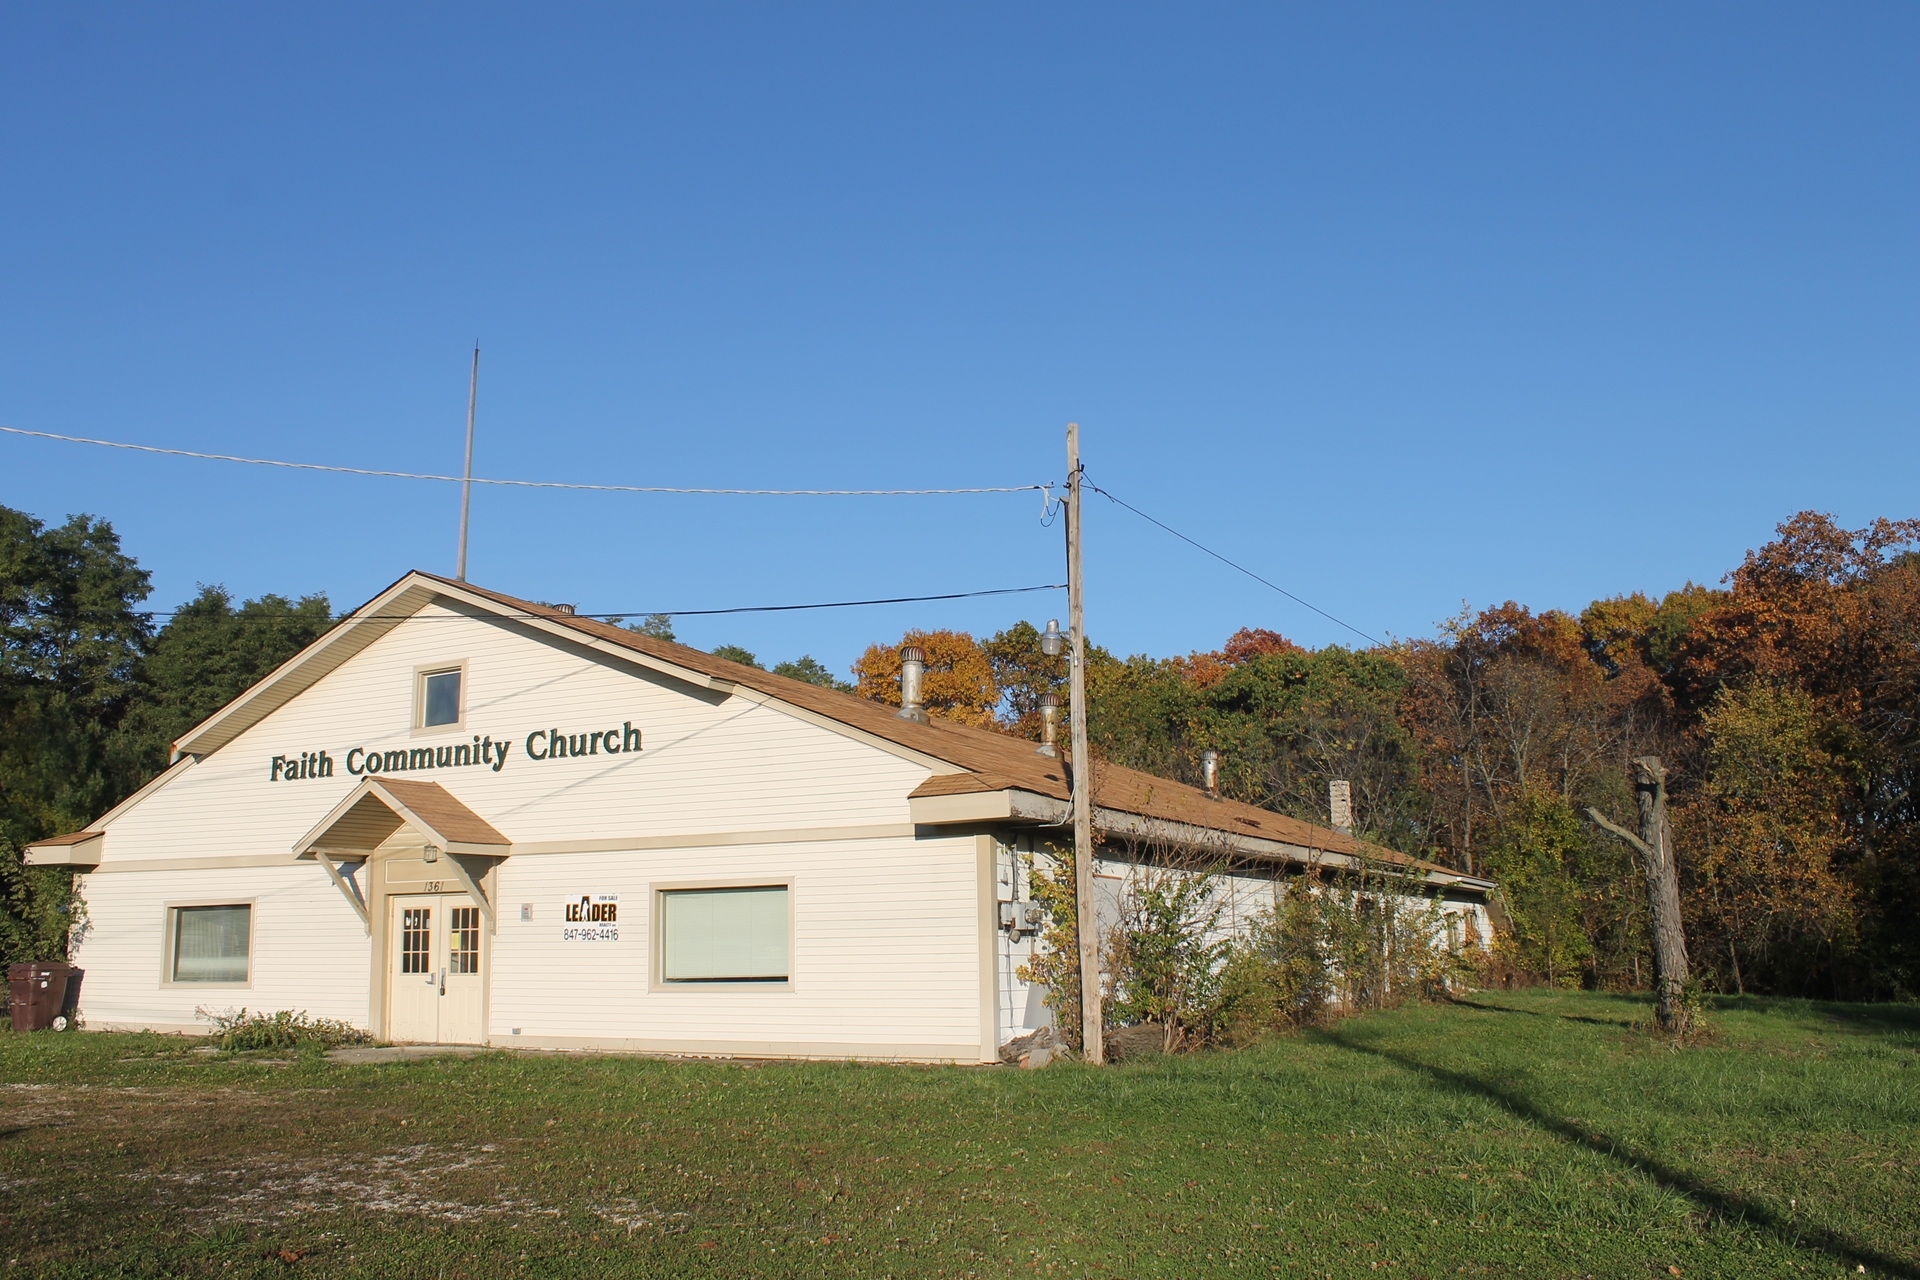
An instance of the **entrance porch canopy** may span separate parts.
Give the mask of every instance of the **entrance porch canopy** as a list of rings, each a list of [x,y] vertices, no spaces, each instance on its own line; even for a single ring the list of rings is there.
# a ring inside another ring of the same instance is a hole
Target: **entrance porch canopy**
[[[372,917],[360,887],[340,872],[338,862],[363,862],[404,825],[422,835],[430,861],[444,851],[448,868],[482,909],[491,932],[496,923],[493,905],[460,855],[501,859],[510,853],[510,841],[436,782],[366,777],[293,848],[296,858],[314,857],[355,910],[370,934]]]

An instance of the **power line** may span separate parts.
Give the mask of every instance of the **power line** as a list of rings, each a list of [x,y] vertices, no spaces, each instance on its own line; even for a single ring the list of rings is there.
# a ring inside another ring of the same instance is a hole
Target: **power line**
[[[664,616],[677,617],[840,608],[962,599],[1039,592],[1065,589],[1065,583],[932,595],[807,604],[752,606],[702,610],[660,611]],[[618,614],[574,615],[602,618],[646,616],[633,613]]]
[[[1045,491],[1047,484],[913,489],[761,489],[616,485],[471,477],[469,483],[495,486],[623,493],[760,496],[913,496],[985,494]],[[0,433],[153,454],[330,473],[462,484],[466,477],[255,458],[81,437],[0,425]]]
[[[1089,481],[1082,480],[1085,486],[1200,551],[1275,591],[1298,604],[1377,645],[1385,644],[1376,638],[1310,603],[1265,578],[1135,507]]]
[[[683,617],[811,610],[940,601],[1030,593],[1065,589],[1065,584],[1042,584],[1034,586],[917,596],[800,604],[746,606],[712,609],[670,611],[660,610],[629,610],[598,613],[568,613],[557,617],[578,617],[606,621],[617,621],[632,617]],[[394,621],[461,620],[465,615],[375,615],[366,615],[361,621]],[[516,620],[554,620],[556,615],[545,613],[507,612],[496,615]],[[187,611],[142,611],[148,618],[171,618]],[[296,614],[275,614],[265,619],[271,621],[295,620]],[[353,615],[341,615],[336,621],[346,620]]]

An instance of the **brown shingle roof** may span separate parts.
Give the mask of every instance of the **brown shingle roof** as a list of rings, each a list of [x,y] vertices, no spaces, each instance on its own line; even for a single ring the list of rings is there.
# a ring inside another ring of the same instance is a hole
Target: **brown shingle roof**
[[[383,776],[369,781],[387,792],[439,835],[452,842],[507,846],[510,841],[436,782],[393,778]]]
[[[959,794],[987,790],[1019,789],[1062,800],[1070,799],[1069,760],[1037,754],[1031,741],[934,717],[924,724],[899,718],[891,707],[861,697],[774,674],[603,622],[422,572],[422,576],[584,634],[717,679],[743,686],[968,771],[966,775],[932,777],[916,794]],[[1325,852],[1355,855],[1426,870],[1446,870],[1344,834],[1243,803],[1211,797],[1198,788],[1117,765],[1096,762],[1093,799],[1097,807]]]

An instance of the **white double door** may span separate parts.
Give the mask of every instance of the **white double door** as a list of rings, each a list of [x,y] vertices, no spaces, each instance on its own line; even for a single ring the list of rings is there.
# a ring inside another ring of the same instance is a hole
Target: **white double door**
[[[487,944],[481,910],[466,894],[400,895],[390,898],[387,1039],[403,1043],[481,1043],[485,1040],[485,951]]]

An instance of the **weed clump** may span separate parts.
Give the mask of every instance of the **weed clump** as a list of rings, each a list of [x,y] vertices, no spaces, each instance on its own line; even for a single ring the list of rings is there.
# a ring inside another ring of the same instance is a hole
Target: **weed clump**
[[[305,1011],[250,1011],[244,1008],[217,1013],[201,1006],[195,1013],[211,1023],[218,1048],[227,1052],[266,1050],[288,1050],[307,1045],[329,1048],[370,1043],[372,1038],[370,1034],[342,1020],[312,1017]]]

